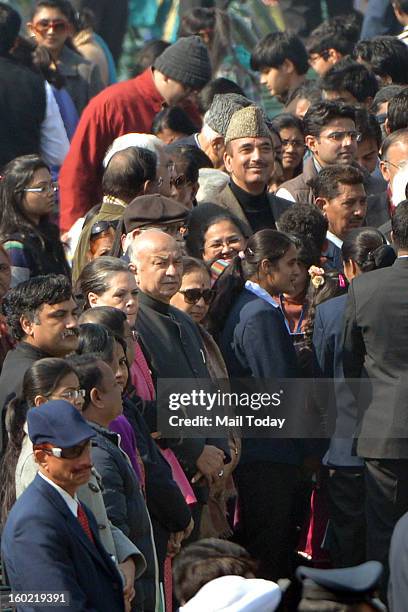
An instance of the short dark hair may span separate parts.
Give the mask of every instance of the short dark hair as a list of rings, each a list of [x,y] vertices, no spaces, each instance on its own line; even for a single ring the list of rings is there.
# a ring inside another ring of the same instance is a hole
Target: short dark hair
[[[372,138],[376,143],[379,150],[382,142],[382,134],[380,126],[376,118],[372,113],[368,112],[366,108],[362,107],[355,108],[355,119],[356,127],[357,131],[361,134],[361,142]]]
[[[67,18],[69,22],[75,26],[77,26],[78,21],[76,13],[72,4],[69,0],[37,0],[34,7],[32,11],[32,17],[34,17],[39,10],[43,8],[50,8],[57,9]]]
[[[408,127],[408,87],[392,97],[389,103],[387,115],[388,121],[388,127],[391,132]]]
[[[154,39],[145,43],[141,49],[136,53],[134,66],[131,72],[131,76],[135,76],[141,73],[153,65],[155,60],[166,48],[170,46],[169,42],[159,39]]]
[[[316,53],[323,56],[330,49],[334,49],[343,55],[347,55],[351,54],[355,45],[359,38],[360,28],[354,16],[349,16],[341,15],[325,21],[312,31],[306,43],[306,47],[309,54]]]
[[[193,145],[185,144],[181,144],[176,141],[165,147],[165,151],[169,153],[172,158],[173,154],[183,156],[190,163],[194,164],[198,170],[202,168],[213,168],[213,163],[203,150]]]
[[[115,153],[111,158],[104,172],[102,180],[102,189],[104,194],[124,199],[132,199],[141,193],[144,183],[148,180],[155,180],[157,172],[157,158],[156,154],[149,150],[141,147],[131,146]]]
[[[152,124],[152,128],[151,132],[156,136],[166,128],[184,135],[191,135],[199,131],[197,126],[192,121],[187,113],[180,106],[173,106],[162,109],[155,117]]]
[[[192,543],[182,550],[180,554],[175,558],[173,572],[175,593],[178,600],[187,603],[207,583],[222,576],[231,575],[246,577],[252,577],[256,571],[257,563],[244,548],[235,543],[215,538],[209,538]]]
[[[393,240],[397,249],[402,250],[408,250],[408,200],[405,200],[398,204],[392,217],[391,222],[393,236]]]
[[[122,311],[114,307],[108,306],[96,306],[85,311],[80,317],[79,324],[88,323],[92,323],[105,326],[116,336],[124,337],[125,333],[125,323],[127,319],[126,314]]]
[[[102,357],[96,353],[88,353],[86,354],[69,356],[66,360],[74,369],[78,377],[81,388],[85,390],[85,396],[82,411],[85,411],[88,407],[90,403],[90,394],[93,388],[100,388],[103,378],[102,373],[98,365],[98,361],[103,361]]]
[[[314,197],[323,197],[329,199],[337,197],[340,184],[351,185],[364,184],[364,174],[357,168],[350,165],[331,165],[324,168],[312,179],[308,183],[312,190]]]
[[[298,74],[302,75],[306,74],[309,68],[307,51],[303,43],[299,37],[292,33],[284,32],[275,32],[265,36],[262,40],[258,42],[253,51],[251,57],[251,67],[253,70],[260,71],[267,68],[278,68],[283,64],[286,59],[292,62]]]
[[[387,159],[387,155],[390,148],[395,144],[399,142],[403,142],[408,143],[408,128],[400,129],[393,132],[387,136],[384,140],[382,144],[381,151],[381,158],[383,161]]]
[[[103,361],[110,363],[113,361],[114,353],[114,337],[110,330],[104,325],[92,323],[83,323],[79,325],[78,346],[76,352],[79,355],[94,354],[98,354]]]
[[[340,102],[332,101],[323,101],[309,107],[309,108],[304,117],[305,135],[311,135],[317,137],[319,137],[323,129],[333,120],[339,118],[347,118],[355,121],[355,112],[353,108]]]
[[[374,100],[371,107],[371,111],[376,114],[378,113],[380,107],[383,103],[388,102],[396,95],[405,89],[405,86],[401,85],[387,85],[380,88],[375,96]]]
[[[314,80],[315,81],[306,81],[298,88],[296,96],[298,100],[305,99],[309,101],[311,105],[316,104],[322,100],[322,93],[321,89],[318,84],[318,81]]]
[[[377,92],[379,87],[377,79],[374,73],[367,69],[365,66],[347,58],[344,58],[331,67],[321,80],[321,86],[324,91],[347,91],[352,94],[357,101],[361,103],[365,102],[369,98],[374,98]]]
[[[304,135],[304,124],[302,119],[290,113],[281,113],[273,118],[271,125],[278,133],[282,130],[288,128],[297,128]]]
[[[18,36],[22,22],[21,17],[17,11],[13,9],[10,5],[0,2],[0,56],[4,56],[8,54],[14,45]]]
[[[377,75],[382,78],[390,77],[393,83],[400,84],[407,84],[408,49],[404,42],[393,36],[378,36],[371,39],[359,41],[355,47],[353,56],[356,60],[361,59]]]
[[[277,225],[279,230],[285,233],[300,236],[304,236],[311,239],[318,250],[321,252],[325,241],[328,228],[328,222],[326,218],[318,208],[312,204],[294,203],[279,218]]]
[[[34,277],[17,285],[17,286],[9,290],[3,300],[2,307],[7,320],[9,329],[14,339],[20,341],[25,335],[20,322],[20,317],[25,316],[31,321],[35,321],[39,310],[44,304],[54,305],[70,299],[72,297],[72,289],[70,281],[63,275],[50,274]]]
[[[209,109],[216,94],[234,93],[245,96],[245,93],[239,85],[230,79],[219,77],[208,82],[199,93],[197,97],[199,110],[204,115]]]

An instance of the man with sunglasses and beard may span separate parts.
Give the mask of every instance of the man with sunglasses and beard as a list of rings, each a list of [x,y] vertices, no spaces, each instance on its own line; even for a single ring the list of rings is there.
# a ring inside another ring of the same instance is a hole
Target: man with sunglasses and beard
[[[96,435],[74,406],[63,400],[52,400],[30,410],[27,415],[28,432],[33,445],[35,459],[38,465],[38,473],[34,480],[13,506],[2,534],[2,555],[6,575],[13,592],[23,591],[33,594],[17,603],[17,609],[29,612],[48,610],[46,604],[51,602],[58,608],[68,604],[70,610],[86,611],[105,610],[112,612],[125,612],[122,580],[114,563],[104,548],[98,536],[98,527],[93,515],[78,499],[76,494],[79,486],[89,481],[92,466],[91,455],[91,439]],[[49,594],[42,600],[41,592]]]
[[[14,350],[9,351],[4,362],[0,378],[0,410],[2,414],[1,423],[1,443],[4,437],[3,416],[4,408],[11,399],[21,391],[23,378],[25,373],[33,363],[45,357],[63,357],[76,350],[78,342],[78,329],[77,325],[79,310],[72,294],[72,288],[69,280],[64,275],[47,275],[35,277],[24,282],[9,291],[3,300],[3,307],[7,320],[10,332],[17,344]]]

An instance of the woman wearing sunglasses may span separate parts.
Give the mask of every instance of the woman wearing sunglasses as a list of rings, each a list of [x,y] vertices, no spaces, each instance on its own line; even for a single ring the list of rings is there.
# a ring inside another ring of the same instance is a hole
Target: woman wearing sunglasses
[[[73,101],[79,116],[92,97],[98,94],[104,87],[98,66],[84,59],[75,49],[71,40],[75,30],[74,25],[76,21],[74,9],[68,0],[38,0],[35,5],[31,20],[27,25],[27,29],[38,45],[46,48],[52,57],[52,66],[62,74],[66,81],[65,86]]]
[[[3,170],[0,182],[0,240],[9,255],[11,266],[11,287],[34,276],[48,274],[63,274],[70,277],[70,270],[65,257],[64,249],[59,237],[59,230],[50,220],[55,204],[55,197],[59,187],[52,181],[49,168],[41,158],[36,155],[27,155],[16,158],[7,164]]]
[[[189,314],[196,324],[203,342],[206,362],[211,378],[215,380],[228,378],[228,372],[220,350],[212,337],[201,323],[205,318],[215,295],[215,290],[211,288],[211,278],[209,268],[203,261],[186,256],[183,260],[183,273],[181,287],[171,300],[170,304]],[[230,463],[224,466],[224,477],[211,485],[208,506],[210,510],[203,513],[200,525],[200,537],[224,537],[230,533],[230,528],[227,519],[227,500],[237,494],[231,476],[239,460],[240,448],[240,441],[235,432],[230,430],[229,443],[232,459]]]

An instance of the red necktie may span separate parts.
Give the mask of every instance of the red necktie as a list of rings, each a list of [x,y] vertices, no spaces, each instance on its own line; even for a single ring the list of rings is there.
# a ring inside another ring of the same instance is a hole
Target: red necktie
[[[95,544],[94,538],[92,532],[90,528],[89,522],[86,514],[80,503],[78,503],[77,516],[77,518],[85,533],[90,540]]]

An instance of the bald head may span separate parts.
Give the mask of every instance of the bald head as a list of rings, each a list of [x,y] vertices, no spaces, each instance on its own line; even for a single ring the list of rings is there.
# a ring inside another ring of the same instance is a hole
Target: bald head
[[[392,184],[394,178],[399,169],[408,161],[408,129],[402,129],[391,133],[384,141],[382,145],[380,168],[384,178],[388,182]]]
[[[164,303],[169,303],[171,298],[180,289],[182,276],[182,254],[179,245],[175,239],[161,231],[152,229],[144,231],[133,240],[129,253],[131,262],[134,266],[137,283],[141,291],[153,298]]]

